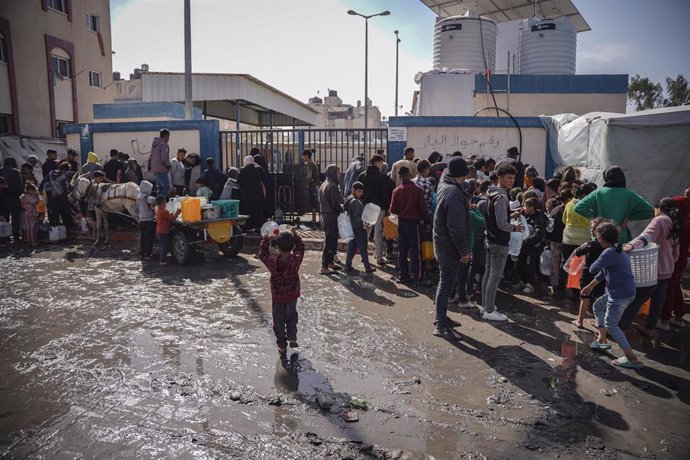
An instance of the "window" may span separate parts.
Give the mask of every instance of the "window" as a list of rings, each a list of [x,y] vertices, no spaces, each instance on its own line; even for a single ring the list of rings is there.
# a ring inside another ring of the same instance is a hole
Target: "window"
[[[5,38],[3,34],[0,34],[0,62],[3,63],[7,63],[8,61],[7,53],[6,42]]]
[[[0,134],[9,134],[13,132],[12,120],[12,116],[9,114],[0,114]]]
[[[62,79],[66,78],[70,78],[70,64],[68,59],[59,56],[51,55],[51,70],[55,76]]]
[[[89,73],[89,82],[91,87],[101,88],[101,75],[99,72],[91,71]]]
[[[100,30],[99,16],[94,15],[89,13],[86,13],[86,17],[87,29],[88,29],[95,32],[99,32]]]
[[[47,3],[48,8],[61,12],[66,14],[67,12],[65,4],[65,0],[48,0]]]

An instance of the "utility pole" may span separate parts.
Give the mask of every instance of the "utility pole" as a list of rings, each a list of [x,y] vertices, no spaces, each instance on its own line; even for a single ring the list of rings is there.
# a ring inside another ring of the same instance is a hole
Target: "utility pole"
[[[192,67],[191,44],[191,11],[190,0],[184,0],[184,38],[185,60],[185,119],[190,120],[193,118],[193,110],[192,81]]]
[[[396,55],[395,78],[395,116],[398,116],[398,109],[399,105],[398,98],[399,64],[399,44],[401,41],[399,37],[398,38],[399,31],[395,29],[394,33],[396,37]]]

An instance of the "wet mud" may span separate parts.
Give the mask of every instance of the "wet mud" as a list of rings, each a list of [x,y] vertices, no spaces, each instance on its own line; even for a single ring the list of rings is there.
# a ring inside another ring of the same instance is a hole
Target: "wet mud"
[[[298,349],[289,349],[285,357],[278,356],[271,327],[269,276],[250,248],[236,259],[223,259],[211,250],[187,267],[138,262],[135,249],[123,243],[100,249],[83,246],[49,246],[34,252],[0,247],[0,456],[11,458],[113,457],[302,459],[323,458],[383,459],[468,458],[686,458],[690,448],[690,328],[663,333],[655,346],[633,333],[633,344],[647,366],[639,371],[620,369],[609,364],[619,348],[603,353],[589,351],[594,330],[577,330],[571,323],[576,308],[566,302],[553,304],[545,295],[536,299],[510,293],[499,295],[498,303],[512,320],[502,326],[480,321],[478,309],[451,309],[450,316],[462,323],[455,341],[432,337],[433,289],[396,285],[388,273],[318,276],[320,254],[308,251],[302,271],[302,297],[299,304]]]

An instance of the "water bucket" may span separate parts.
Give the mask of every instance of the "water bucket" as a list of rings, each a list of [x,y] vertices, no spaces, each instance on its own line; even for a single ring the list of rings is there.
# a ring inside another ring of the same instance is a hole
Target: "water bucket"
[[[275,222],[269,220],[262,225],[260,232],[263,237],[273,236],[277,236],[280,232],[279,225]]]
[[[181,201],[182,217],[183,222],[197,222],[201,220],[201,200],[197,198],[188,198]]]
[[[215,200],[210,203],[216,206],[220,206],[220,217],[225,218],[238,218],[239,212],[240,200],[235,200],[230,199],[226,200]]]
[[[629,253],[631,269],[635,280],[636,287],[647,287],[656,285],[658,274],[658,253],[659,249],[656,244],[652,243],[643,248],[634,250]]]
[[[67,238],[67,231],[65,226],[63,225],[59,226],[58,225],[59,239],[62,240],[63,240]]]
[[[368,226],[372,226],[376,224],[380,215],[381,207],[373,203],[369,203],[364,206],[362,216],[362,220],[364,224]]]
[[[423,241],[421,244],[421,257],[422,261],[429,261],[434,260],[435,256],[433,244],[431,241]]]
[[[40,214],[45,214],[46,212],[46,206],[45,202],[41,199],[39,201],[37,205],[37,212]]]

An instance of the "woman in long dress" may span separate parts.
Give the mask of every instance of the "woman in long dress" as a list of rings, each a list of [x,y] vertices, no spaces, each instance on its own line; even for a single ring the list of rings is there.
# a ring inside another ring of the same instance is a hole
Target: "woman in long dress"
[[[251,155],[244,157],[243,166],[239,174],[238,182],[240,189],[240,212],[250,216],[245,225],[245,230],[255,229],[259,229],[264,221],[264,217],[263,212],[265,196],[265,188],[262,181],[262,168],[256,164],[253,157]]]

